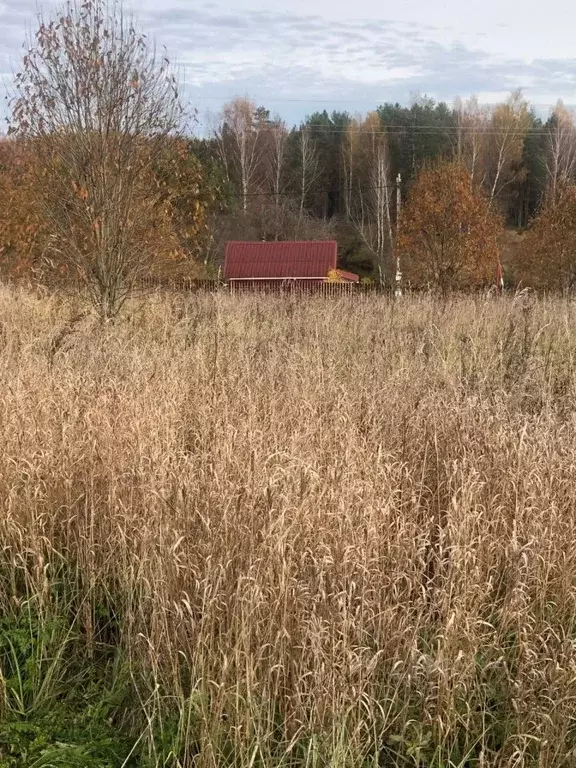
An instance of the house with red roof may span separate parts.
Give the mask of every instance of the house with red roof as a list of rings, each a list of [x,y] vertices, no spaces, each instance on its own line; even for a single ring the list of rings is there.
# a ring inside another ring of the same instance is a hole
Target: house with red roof
[[[225,253],[224,276],[225,280],[231,287],[247,288],[312,287],[335,281],[352,284],[359,282],[359,277],[352,273],[337,269],[337,241],[292,241],[250,242],[232,241],[227,244]]]

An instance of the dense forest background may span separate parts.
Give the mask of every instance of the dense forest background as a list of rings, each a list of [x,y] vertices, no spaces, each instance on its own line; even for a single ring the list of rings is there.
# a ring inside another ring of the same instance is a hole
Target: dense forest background
[[[224,106],[202,138],[187,137],[179,142],[178,172],[161,175],[162,183],[178,187],[177,211],[188,220],[179,241],[194,262],[182,268],[194,275],[215,276],[221,265],[227,240],[338,239],[340,265],[359,274],[364,279],[389,283],[394,280],[395,254],[401,246],[400,214],[425,221],[432,206],[447,208],[464,193],[454,186],[454,174],[428,174],[431,190],[418,186],[420,201],[413,200],[419,174],[434,168],[456,165],[468,180],[473,199],[465,210],[473,210],[479,200],[499,223],[499,254],[489,269],[495,274],[496,262],[501,261],[507,282],[541,283],[563,288],[572,286],[574,270],[571,265],[572,214],[569,205],[559,213],[551,234],[552,213],[570,189],[576,172],[576,125],[573,114],[559,101],[546,120],[539,116],[518,90],[500,104],[485,107],[474,98],[449,105],[424,96],[413,99],[409,106],[386,102],[364,116],[347,112],[314,111],[299,126],[289,127],[282,118],[247,98],[237,98]],[[24,203],[26,163],[15,142],[0,141],[0,193],[4,202],[0,232],[3,269],[34,261],[40,238]],[[557,235],[562,228],[562,243],[544,259],[539,256]],[[435,223],[434,248],[443,248],[445,235]],[[460,232],[469,227],[464,211],[456,224]],[[525,235],[539,219],[536,241]],[[428,236],[422,229],[407,247]]]
[[[500,244],[508,278],[512,281],[522,264],[517,261],[521,234],[547,201],[553,200],[572,182],[576,166],[576,128],[573,115],[560,101],[547,119],[543,120],[517,90],[504,102],[488,108],[473,98],[450,106],[427,97],[416,98],[407,106],[387,102],[362,117],[348,112],[313,112],[298,127],[289,128],[279,116],[243,97],[228,103],[215,121],[209,138],[192,141],[191,148],[221,186],[221,208],[212,214],[209,259],[218,265],[226,239],[280,239],[334,237],[339,241],[341,265],[373,279],[391,278],[399,201],[408,201],[420,171],[440,163],[459,163],[467,172],[472,188],[484,197],[491,211],[500,215],[505,228]],[[440,198],[445,190],[435,189]]]

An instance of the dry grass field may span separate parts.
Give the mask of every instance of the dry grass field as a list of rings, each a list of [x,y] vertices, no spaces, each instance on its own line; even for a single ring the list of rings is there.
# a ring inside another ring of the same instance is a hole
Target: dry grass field
[[[0,295],[0,766],[151,766],[340,768],[410,766],[425,768],[564,767],[576,766],[576,304],[562,299],[433,299],[368,297],[333,300],[221,295],[159,297],[131,305],[116,324],[102,327],[62,299],[2,288]]]

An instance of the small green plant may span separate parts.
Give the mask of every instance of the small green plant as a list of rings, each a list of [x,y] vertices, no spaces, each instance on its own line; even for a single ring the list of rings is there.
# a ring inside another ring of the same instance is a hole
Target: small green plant
[[[17,612],[0,620],[0,768],[24,768],[58,766],[65,768],[118,768],[129,763],[131,739],[121,735],[114,721],[118,706],[125,698],[127,691],[122,689],[121,676],[108,662],[102,663],[97,659],[90,661],[82,646],[83,638],[65,617],[44,617],[38,614],[32,601],[22,604]]]

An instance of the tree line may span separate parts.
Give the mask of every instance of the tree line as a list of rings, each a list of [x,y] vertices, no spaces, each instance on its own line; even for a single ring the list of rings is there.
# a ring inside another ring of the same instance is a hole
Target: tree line
[[[542,119],[517,90],[495,107],[482,105],[474,98],[449,105],[421,96],[407,105],[385,103],[367,114],[316,111],[295,127],[248,98],[236,98],[224,106],[203,138],[194,137],[186,125],[178,82],[171,64],[122,11],[120,0],[68,0],[57,14],[44,21],[28,39],[21,68],[16,75],[8,137],[0,142],[0,266],[3,272],[32,274],[41,279],[50,272],[80,277],[103,316],[114,315],[144,274],[212,275],[219,269],[226,240],[338,239],[341,265],[369,280],[441,288],[466,288],[491,283],[502,266],[507,282],[570,290],[576,277],[573,242],[576,225],[576,121],[560,101],[547,119]]]
[[[343,265],[373,279],[394,280],[396,255],[403,255],[404,275],[414,282],[435,281],[470,286],[495,276],[502,259],[507,280],[548,287],[570,288],[573,280],[566,268],[558,270],[558,261],[569,261],[570,255],[560,256],[552,242],[551,222],[562,215],[562,238],[570,236],[570,191],[576,176],[576,118],[560,100],[545,121],[540,117],[518,90],[500,104],[485,107],[474,98],[449,105],[426,97],[414,99],[409,106],[387,103],[361,117],[348,112],[316,112],[291,129],[281,118],[246,98],[237,98],[226,105],[214,123],[210,137],[201,141],[202,152],[220,165],[232,201],[212,232],[215,253],[221,253],[221,241],[233,237],[260,239],[292,239],[327,236],[338,238]],[[482,210],[482,228],[473,223]],[[513,231],[524,233],[518,239],[506,234]],[[451,240],[442,254],[441,242]]]

